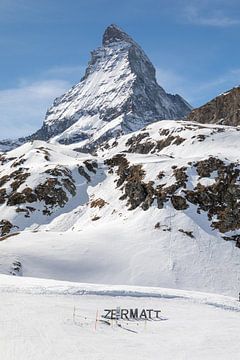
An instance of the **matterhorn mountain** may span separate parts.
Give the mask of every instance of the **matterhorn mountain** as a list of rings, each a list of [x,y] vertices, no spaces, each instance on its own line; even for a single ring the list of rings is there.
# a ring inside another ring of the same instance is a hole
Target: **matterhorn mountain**
[[[213,120],[223,116],[225,111],[218,102],[238,115],[237,94],[225,94],[210,106],[211,112],[193,111],[194,119],[178,120],[189,113],[190,107],[180,96],[167,94],[156,82],[154,68],[140,47],[125,33],[112,24],[104,33],[102,47],[94,51],[83,80],[63,96],[56,100],[48,112],[42,128],[35,134],[27,139],[19,139],[15,149],[0,153],[0,273],[13,275],[102,284],[156,286],[221,293],[235,296],[239,290],[240,268],[240,184],[239,127]],[[11,145],[10,141],[5,141],[6,151]]]
[[[184,118],[189,112],[191,107],[181,96],[168,94],[157,84],[155,71],[154,67],[140,46],[128,35],[115,25],[111,25],[104,31],[102,46],[92,52],[90,61],[84,76],[78,84],[74,86],[65,94],[55,100],[53,105],[48,111],[42,127],[32,138],[36,139],[57,141],[64,144],[80,143],[80,147],[90,148],[114,136],[138,130],[148,124],[159,120]]]

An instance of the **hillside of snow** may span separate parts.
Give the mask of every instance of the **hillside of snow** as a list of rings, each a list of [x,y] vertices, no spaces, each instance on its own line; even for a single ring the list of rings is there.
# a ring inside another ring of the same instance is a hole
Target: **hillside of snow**
[[[238,128],[222,126],[204,125],[181,121],[160,121],[137,132],[104,143],[95,156],[75,151],[73,145],[68,146],[37,141],[29,143],[1,156],[0,183],[0,241],[0,273],[84,282],[172,287],[236,295],[239,291],[240,266],[239,203],[240,196],[239,179]]]
[[[80,358],[84,360],[121,359],[155,360],[161,358],[165,360],[179,359],[238,360],[240,348],[239,342],[240,310],[239,303],[235,299],[217,295],[156,288],[121,287],[58,282],[50,280],[19,278],[0,275],[0,295],[1,299],[0,318],[0,347],[5,360],[32,360],[59,359],[70,360]],[[112,321],[110,325],[101,321],[105,308],[114,309],[118,306],[122,308],[160,309],[162,321],[128,321],[124,320]]]

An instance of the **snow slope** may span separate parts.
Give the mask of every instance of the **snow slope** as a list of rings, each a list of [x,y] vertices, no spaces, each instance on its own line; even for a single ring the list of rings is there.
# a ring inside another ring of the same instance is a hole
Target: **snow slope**
[[[174,219],[178,225],[192,226],[198,234],[198,238],[192,239],[177,232],[177,224],[174,235],[170,236],[168,232],[148,231],[154,220],[154,213],[151,212],[153,219],[148,225],[141,225],[131,221],[126,223],[114,222],[110,224],[90,226],[86,230],[70,231],[61,233],[51,232],[23,232],[19,235],[9,238],[1,243],[0,268],[1,273],[9,274],[14,268],[13,263],[18,261],[22,264],[21,275],[53,279],[68,280],[81,282],[139,285],[150,286],[160,286],[184,289],[193,289],[201,291],[208,291],[236,296],[239,290],[239,276],[240,272],[239,255],[239,249],[235,247],[234,243],[218,239],[208,234],[191,222],[180,216]]]
[[[126,287],[114,287],[102,285],[77,284],[26,278],[15,278],[1,275],[0,280],[0,298],[1,302],[0,315],[0,348],[5,360],[56,359],[72,360],[80,358],[84,360],[121,359],[155,360],[160,358],[166,360],[178,359],[193,360],[204,359],[209,360],[216,359],[223,360],[228,359],[237,360],[239,355],[240,347],[239,343],[240,309],[239,303],[235,299],[217,295],[161,289]],[[136,332],[130,332],[117,326],[114,321],[111,326],[95,321],[98,309],[99,319],[105,308],[116,308],[117,305],[123,308],[146,308],[161,309],[164,321],[132,322],[120,321],[121,325]],[[73,316],[75,306],[75,318]]]
[[[221,293],[236,296],[239,290],[240,267],[238,242],[239,230],[238,220],[239,174],[239,156],[238,152],[239,132],[237,128],[221,126],[207,125],[172,120],[155,123],[142,130],[105,143],[95,156],[73,151],[73,146],[55,145],[39,141],[26,144],[3,156],[0,178],[2,197],[0,209],[1,218],[14,226],[9,230],[11,234],[20,232],[13,237],[8,237],[8,223],[0,222],[2,235],[0,246],[0,273],[14,273],[18,275],[86,282],[99,283],[159,286]],[[198,202],[203,194],[209,194],[208,203],[195,202],[195,195]],[[224,212],[225,201],[230,202],[233,213]],[[219,205],[219,193],[224,201]],[[197,186],[204,190],[197,194]]]

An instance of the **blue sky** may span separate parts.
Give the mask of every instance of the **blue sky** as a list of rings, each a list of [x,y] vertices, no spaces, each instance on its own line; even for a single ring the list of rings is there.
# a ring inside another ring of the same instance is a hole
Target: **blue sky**
[[[0,88],[0,138],[15,137],[29,134],[41,126],[47,107],[51,105],[55,97],[60,95],[80,79],[88,61],[90,51],[100,45],[104,29],[111,23],[116,23],[134,38],[143,48],[157,69],[158,82],[169,92],[178,93],[184,97],[194,106],[199,106],[220,93],[240,84],[240,49],[239,45],[240,29],[240,0],[167,0],[87,0],[0,0],[0,47],[1,51],[0,62],[1,75]]]

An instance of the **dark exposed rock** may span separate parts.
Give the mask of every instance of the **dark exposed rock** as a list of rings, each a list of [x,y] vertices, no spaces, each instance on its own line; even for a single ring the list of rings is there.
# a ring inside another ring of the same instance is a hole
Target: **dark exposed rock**
[[[4,219],[0,221],[0,236],[4,236],[10,233],[10,232],[13,228],[17,228],[17,227],[13,225],[10,221]]]
[[[95,173],[96,173],[96,170],[98,166],[96,161],[85,160],[84,163],[88,171]]]
[[[22,265],[20,261],[19,260],[15,260],[12,264],[12,265],[9,272],[11,274],[9,275],[17,276],[21,276],[22,274]]]
[[[127,204],[131,207],[128,209],[132,210],[136,208],[145,201],[145,200],[147,196],[147,192],[145,184],[141,182],[137,182],[135,181],[133,182],[127,182],[125,186],[124,187],[124,194],[120,199],[122,200],[127,198],[128,199]]]
[[[219,96],[210,101],[204,105],[196,109],[192,110],[192,112],[188,115],[187,119],[191,121],[195,121],[201,123],[205,123],[210,124],[208,123],[216,124],[231,125],[235,126],[240,125],[240,87],[236,87],[226,93]]]
[[[160,171],[158,175],[157,174],[157,178],[160,180],[163,179],[165,175],[164,171]]]
[[[109,26],[108,26],[103,35],[103,40],[102,42],[105,47],[111,43],[115,43],[123,41],[131,43],[133,41],[129,35],[124,32],[117,26],[113,24]]]
[[[193,232],[191,231],[187,231],[182,229],[178,229],[178,231],[190,237],[190,238],[194,238]]]
[[[149,133],[145,132],[146,133],[141,133],[136,136],[135,135],[128,139],[128,140],[125,145],[129,147],[127,151],[127,152],[145,154],[159,152],[165,148],[169,146],[174,144],[179,145],[186,140],[178,135],[177,136],[171,135],[169,135],[169,130],[165,129],[162,129],[161,135],[165,135],[165,138],[157,141],[153,141],[148,138],[149,137]]]
[[[16,207],[16,212],[19,213],[24,213],[28,214],[29,213],[27,209],[22,208],[18,207],[17,209]]]
[[[197,172],[200,177],[210,177],[211,173],[214,171],[216,171],[224,167],[224,162],[221,160],[217,158],[213,157],[208,157],[210,158],[200,161],[199,161],[194,165],[196,168]]]
[[[20,166],[26,162],[26,159],[22,158],[20,158],[20,159],[14,162],[11,166],[12,167],[16,167]]]
[[[13,178],[14,180],[11,184],[12,191],[8,196],[6,193],[6,189],[0,189],[0,203],[4,203],[7,199],[7,206],[13,206],[40,201],[44,202],[46,206],[44,210],[46,214],[50,215],[51,210],[46,207],[50,206],[52,208],[58,206],[63,207],[68,200],[65,189],[74,197],[76,194],[76,186],[75,186],[71,171],[65,167],[59,166],[45,171],[46,174],[52,176],[46,180],[43,184],[39,184],[34,190],[26,186],[21,192],[16,191],[26,180],[31,173],[24,173],[25,168],[20,168],[8,176],[9,177],[2,178],[2,184]],[[16,212],[25,212],[25,217],[29,217],[29,214],[36,209],[31,207],[21,208],[17,207]]]
[[[25,203],[26,202],[26,198],[24,194],[23,193],[15,192],[13,193],[9,196],[7,201],[7,205],[12,206],[13,206]]]
[[[47,175],[48,174],[52,176],[57,177],[66,176],[71,177],[71,173],[70,170],[69,170],[64,167],[59,167],[61,166],[53,168],[52,168],[45,171]]]
[[[95,208],[97,207],[101,209],[103,207],[108,203],[103,199],[99,198],[91,201],[90,206],[91,208]]]
[[[228,236],[224,236],[223,239],[227,241],[235,241],[236,243],[236,247],[240,248],[240,235],[238,234],[239,235]]]
[[[141,206],[144,211],[148,210],[149,208],[152,204],[154,200],[154,196],[155,192],[154,187],[154,182],[152,181],[149,182],[144,184],[145,185],[145,189],[147,193],[146,197]]]
[[[49,150],[43,147],[39,147],[38,149],[44,154],[44,158],[46,161],[50,161],[50,152],[48,151]]]
[[[4,186],[10,179],[10,176],[9,175],[5,175],[1,177],[0,180],[0,187]]]
[[[14,176],[14,180],[11,184],[11,189],[12,187],[13,191],[15,191],[21,186],[30,175],[29,173],[20,173]],[[12,177],[12,175],[9,176]]]
[[[107,159],[104,161],[104,165],[105,164],[111,167],[118,166],[128,165],[128,160],[127,162],[126,155],[124,154],[118,154],[113,157],[109,159]]]
[[[22,191],[22,193],[25,197],[25,202],[28,203],[32,203],[37,201],[38,200],[37,196],[33,191],[31,188],[27,187]]]
[[[7,162],[7,158],[6,155],[2,154],[0,154],[0,164],[3,165]]]
[[[10,194],[7,201],[7,205],[12,206],[13,206],[26,203],[32,203],[37,201],[38,199],[36,194],[34,194],[31,188],[26,187],[22,192],[14,192]]]
[[[197,140],[200,142],[204,141],[207,137],[206,135],[200,134],[198,135],[197,136]]]
[[[85,177],[85,179],[89,182],[91,181],[91,177],[90,176],[85,170],[83,166],[79,166],[78,169],[79,174],[84,177]]]
[[[90,220],[95,221],[96,221],[100,219],[100,217],[99,216],[95,216]]]
[[[171,145],[172,144],[180,145],[181,143],[185,141],[185,139],[184,139],[179,136],[176,136],[170,135],[165,138],[166,139],[158,140],[155,149],[155,151],[159,152],[165,148]]]
[[[170,134],[170,130],[168,129],[160,129],[159,132],[160,136],[168,136]]]
[[[186,173],[187,168],[186,167],[183,167],[179,168],[175,168],[173,171],[175,177],[177,182],[177,184],[180,188],[181,185],[183,188],[186,188],[186,183],[188,179],[188,175]]]
[[[214,170],[219,174],[215,177],[215,183],[207,187],[199,183],[194,190],[186,190],[185,193],[188,201],[198,206],[198,212],[202,210],[207,212],[210,221],[215,216],[217,217],[217,221],[213,221],[212,226],[223,233],[240,228],[240,210],[239,206],[240,196],[240,192],[239,177],[240,171],[234,164],[224,165],[220,161],[218,170]],[[208,176],[211,172],[208,167],[206,171],[204,166],[204,173],[200,172],[201,175]]]
[[[164,185],[158,185],[155,189],[153,180],[147,183],[143,181],[145,174],[141,165],[130,165],[124,154],[118,154],[111,159],[107,159],[105,162],[111,169],[116,166],[117,166],[116,174],[119,176],[116,182],[117,186],[118,187],[122,186],[123,195],[119,199],[123,200],[127,199],[127,205],[129,206],[129,210],[133,210],[139,206],[141,206],[143,210],[147,210],[152,204],[155,198],[156,199],[158,208],[161,209],[167,201],[171,198],[174,205],[178,210],[185,210],[188,206],[186,200],[180,196],[173,197],[174,193],[181,187],[186,187],[187,176],[185,172],[186,168],[175,169],[174,172],[177,182],[165,188]]]
[[[46,205],[50,205],[51,207],[58,206],[62,207],[68,202],[68,198],[65,191],[62,188],[61,184],[59,180],[55,178],[48,178],[43,184],[39,184],[35,189],[35,192],[39,201],[44,201]]]
[[[113,168],[116,166],[118,166],[117,173],[119,176],[119,178],[117,182],[117,186],[119,186],[123,183],[125,179],[128,175],[128,171],[129,163],[127,159],[126,160],[126,155],[122,154],[118,154],[116,155],[110,159],[105,160],[103,164],[108,165],[109,169],[109,173],[113,173]]]
[[[172,229],[170,227],[166,227],[162,229],[164,230],[162,231],[167,232],[171,232]]]
[[[71,195],[74,196],[76,195],[76,187],[73,182],[74,181],[72,181],[68,178],[64,178],[63,180],[62,178],[62,183],[64,187],[68,190]]]
[[[2,189],[0,189],[0,204],[4,204],[7,196],[6,189],[4,188]]]
[[[135,135],[131,137],[127,140],[126,145],[128,147],[128,152],[133,153],[135,153],[146,154],[150,152],[154,146],[154,143],[150,142],[151,141],[147,142],[141,143],[142,140],[148,137],[149,137],[149,133],[145,132],[143,133],[141,133],[136,136]]]
[[[188,208],[188,205],[185,198],[181,196],[173,195],[171,197],[171,201],[173,205],[173,207],[177,210],[184,210]]]

